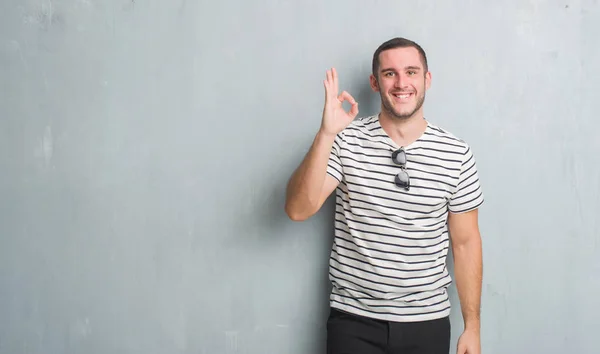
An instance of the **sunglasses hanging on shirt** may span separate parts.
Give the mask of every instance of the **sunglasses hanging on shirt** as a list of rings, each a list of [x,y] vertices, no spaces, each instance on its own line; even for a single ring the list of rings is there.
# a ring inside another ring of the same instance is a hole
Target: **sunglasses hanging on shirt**
[[[399,187],[404,188],[407,192],[410,188],[410,178],[406,170],[407,158],[406,153],[402,147],[392,153],[392,160],[395,164],[399,165],[401,170],[399,172],[395,177],[395,184]]]

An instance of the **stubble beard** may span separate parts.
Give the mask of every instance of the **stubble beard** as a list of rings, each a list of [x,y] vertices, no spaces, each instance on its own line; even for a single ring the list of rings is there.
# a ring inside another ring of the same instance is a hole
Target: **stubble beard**
[[[384,99],[382,94],[381,99],[384,110],[392,117],[399,120],[407,120],[413,117],[416,112],[422,107],[424,103],[425,96],[424,94],[418,98],[415,108],[411,111],[406,113],[399,113],[395,111],[393,106],[389,99]]]

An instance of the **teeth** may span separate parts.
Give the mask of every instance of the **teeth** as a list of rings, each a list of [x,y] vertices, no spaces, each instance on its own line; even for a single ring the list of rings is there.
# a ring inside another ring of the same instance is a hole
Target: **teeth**
[[[404,99],[409,97],[411,95],[409,94],[396,94],[395,96],[399,98],[403,98]]]

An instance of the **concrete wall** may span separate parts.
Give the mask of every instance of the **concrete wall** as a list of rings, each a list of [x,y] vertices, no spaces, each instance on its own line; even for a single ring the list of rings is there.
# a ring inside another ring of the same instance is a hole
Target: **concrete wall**
[[[282,212],[286,180],[303,157],[320,123],[325,69],[336,66],[342,86],[358,98],[361,116],[377,112],[379,98],[367,87],[372,52],[383,40],[404,35],[421,43],[428,52],[433,81],[426,100],[425,117],[468,141],[476,154],[487,201],[481,212],[485,267],[483,294],[482,345],[485,354],[599,353],[600,192],[599,141],[600,6],[596,0],[569,2],[514,1],[281,1],[3,0],[0,4],[0,336],[0,353],[199,353],[292,354],[323,353],[328,290],[327,259],[332,237],[332,201],[311,221],[293,224]],[[461,317],[454,287],[453,346],[461,330]]]

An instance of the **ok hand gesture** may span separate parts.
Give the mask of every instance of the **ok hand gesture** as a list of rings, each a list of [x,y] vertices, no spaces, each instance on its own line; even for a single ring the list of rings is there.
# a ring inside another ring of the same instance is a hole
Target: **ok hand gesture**
[[[327,70],[326,79],[324,80],[325,94],[325,103],[321,128],[324,133],[332,135],[335,135],[348,126],[358,114],[358,104],[352,96],[348,92],[344,91],[338,95],[339,86],[338,83],[338,77],[335,68],[330,69],[332,70]],[[351,105],[350,111],[346,112],[342,106],[343,101],[348,101]]]

